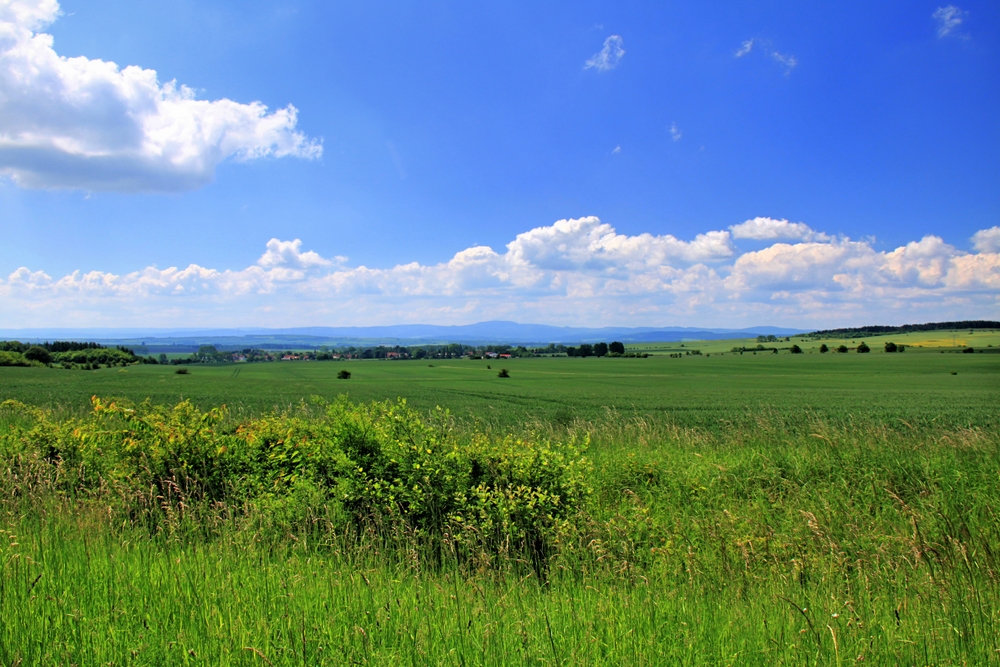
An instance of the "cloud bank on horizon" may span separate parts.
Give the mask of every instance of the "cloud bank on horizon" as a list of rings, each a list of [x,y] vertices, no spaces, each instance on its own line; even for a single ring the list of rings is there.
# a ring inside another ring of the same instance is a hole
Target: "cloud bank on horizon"
[[[72,273],[59,278],[23,266],[0,281],[0,302],[8,327],[85,326],[173,326],[181,321],[193,326],[355,325],[425,322],[454,325],[495,318],[565,325],[663,325],[744,326],[763,323],[805,327],[947,319],[999,318],[1000,312],[1000,226],[979,231],[971,239],[976,252],[964,252],[931,234],[890,251],[875,250],[871,240],[853,240],[813,230],[806,223],[759,217],[685,241],[670,235],[623,235],[594,216],[562,220],[518,234],[501,254],[486,246],[467,247],[445,262],[427,266],[414,262],[386,268],[350,267],[345,257],[326,258],[302,248],[302,241],[271,239],[256,264],[240,270],[208,268],[192,264],[184,268],[147,268],[124,275],[98,271]],[[764,245],[742,252],[736,242]]]
[[[83,57],[62,57],[54,49],[53,37],[40,31],[57,19],[61,11],[57,0],[0,0],[0,123],[0,174],[10,176],[19,186],[31,188],[75,188],[89,190],[164,192],[193,190],[212,180],[216,168],[224,159],[251,160],[269,156],[315,158],[322,154],[321,144],[296,131],[297,109],[291,105],[271,112],[260,102],[244,104],[225,99],[211,101],[197,100],[193,90],[174,81],[160,83],[156,71]]]

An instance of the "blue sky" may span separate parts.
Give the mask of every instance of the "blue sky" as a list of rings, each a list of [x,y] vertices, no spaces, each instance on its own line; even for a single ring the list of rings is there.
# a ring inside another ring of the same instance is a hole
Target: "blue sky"
[[[489,319],[576,325],[823,326],[1000,317],[1000,6],[990,2],[761,3],[389,3],[54,0],[0,0],[0,326],[265,326],[472,322]]]

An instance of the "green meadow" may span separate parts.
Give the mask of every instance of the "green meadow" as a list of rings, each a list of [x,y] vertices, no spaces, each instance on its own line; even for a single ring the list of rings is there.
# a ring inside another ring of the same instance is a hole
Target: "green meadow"
[[[1000,354],[963,354],[937,331],[941,344],[889,355],[870,337],[871,354],[818,354],[819,341],[800,343],[806,354],[727,352],[742,340],[650,345],[648,358],[307,362],[189,366],[185,376],[169,365],[81,371],[0,367],[0,665],[895,665],[1000,665]]]
[[[895,419],[915,423],[942,423],[960,426],[996,426],[1000,355],[911,352],[900,354],[791,354],[770,352],[672,357],[666,354],[640,358],[543,358],[488,360],[297,362],[187,366],[190,374],[178,375],[175,366],[140,366],[84,371],[67,371],[38,368],[0,368],[0,400],[9,398],[72,413],[89,410],[91,395],[168,404],[188,399],[205,408],[225,404],[236,414],[255,414],[292,407],[315,396],[331,399],[342,393],[359,402],[403,398],[422,411],[442,405],[457,416],[513,426],[535,421],[600,420],[608,411],[651,416],[679,425],[718,429],[731,423],[756,420],[762,411],[792,420],[818,417],[838,423],[854,419],[872,419],[889,424]],[[336,379],[342,368],[352,372],[349,380]],[[500,368],[508,368],[510,378],[497,377]],[[706,346],[695,342],[682,350]],[[726,341],[721,347],[732,348],[735,342]]]

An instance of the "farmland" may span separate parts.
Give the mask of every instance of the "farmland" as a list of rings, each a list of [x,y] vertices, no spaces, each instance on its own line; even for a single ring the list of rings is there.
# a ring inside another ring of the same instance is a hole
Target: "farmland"
[[[960,354],[960,344],[988,348],[987,332],[969,342],[936,331],[937,340],[892,338],[913,348],[887,355],[871,336],[872,354],[818,354],[819,341],[798,342],[806,353],[723,353],[745,341],[649,345],[650,358],[562,358],[194,365],[186,376],[156,365],[83,371],[0,367],[0,400],[15,400],[0,410],[0,512],[0,664],[431,665],[1000,664],[1000,517],[1000,354]]]
[[[343,392],[356,401],[404,398],[421,410],[447,406],[458,417],[492,420],[511,426],[533,420],[600,419],[608,409],[663,418],[679,425],[718,428],[734,420],[753,419],[762,409],[786,416],[818,415],[835,422],[866,417],[888,423],[897,418],[912,423],[935,421],[964,426],[996,426],[999,355],[928,354],[912,352],[893,355],[748,354],[683,357],[654,356],[644,359],[553,358],[492,360],[379,361],[242,364],[193,366],[189,375],[176,375],[176,367],[155,365],[93,371],[57,371],[41,368],[0,368],[0,399],[14,398],[35,405],[76,412],[89,410],[91,395],[170,404],[186,398],[203,407],[225,404],[236,414],[257,414],[276,408],[286,408],[314,396],[330,399]],[[336,380],[337,371],[346,368],[352,372],[351,380]],[[511,378],[497,378],[499,367],[509,368]]]

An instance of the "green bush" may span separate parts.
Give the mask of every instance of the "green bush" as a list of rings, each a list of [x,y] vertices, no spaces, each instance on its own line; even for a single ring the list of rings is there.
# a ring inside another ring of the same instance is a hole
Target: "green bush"
[[[52,357],[48,350],[39,346],[32,346],[23,353],[26,359],[44,364],[48,364],[52,361]]]
[[[32,362],[25,358],[22,353],[11,351],[0,351],[0,366],[33,366]]]
[[[296,498],[309,498],[311,507],[336,506],[346,523],[338,529],[372,530],[387,535],[408,534],[465,554],[520,550],[530,555],[535,565],[543,563],[559,528],[590,492],[585,480],[590,466],[582,452],[587,440],[565,443],[509,437],[498,439],[475,433],[463,438],[456,437],[448,412],[440,410],[425,418],[401,401],[356,405],[344,399],[324,406],[322,416],[279,413],[230,425],[225,406],[202,412],[187,400],[172,407],[94,399],[92,412],[85,417],[58,421],[46,412],[11,400],[0,404],[0,409],[17,414],[20,421],[0,434],[0,460],[22,462],[63,493],[108,493],[126,514],[141,523],[155,524],[167,504],[190,508],[198,504],[225,503],[232,506],[294,505]]]

